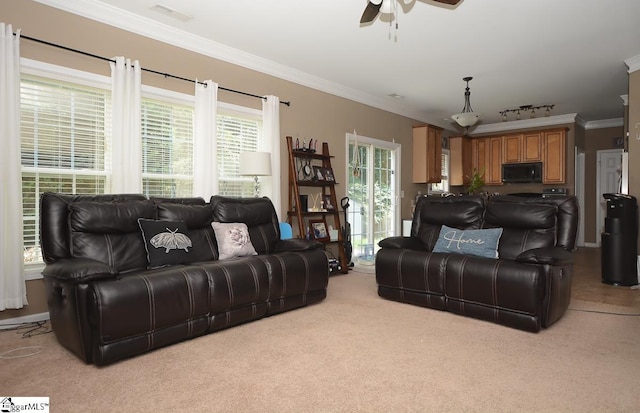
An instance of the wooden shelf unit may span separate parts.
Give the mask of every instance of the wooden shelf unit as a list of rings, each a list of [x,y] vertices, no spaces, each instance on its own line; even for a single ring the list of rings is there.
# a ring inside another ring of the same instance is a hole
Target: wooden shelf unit
[[[338,249],[338,259],[340,267],[340,272],[346,274],[350,268],[346,257],[343,232],[340,220],[340,212],[335,187],[335,179],[330,181],[319,181],[312,178],[311,174],[307,174],[305,179],[300,179],[301,163],[311,168],[316,167],[326,168],[334,172],[330,162],[333,157],[329,152],[328,143],[322,143],[322,153],[300,150],[294,148],[292,136],[287,136],[289,171],[288,200],[287,222],[291,225],[298,238],[307,238],[309,220],[323,218],[327,226],[331,224],[338,233],[337,240],[321,241],[328,245],[333,243]],[[333,210],[302,211],[300,207],[300,195],[309,195],[308,193],[301,194],[301,188],[319,189],[321,191],[316,193],[321,201],[327,195],[335,209]]]

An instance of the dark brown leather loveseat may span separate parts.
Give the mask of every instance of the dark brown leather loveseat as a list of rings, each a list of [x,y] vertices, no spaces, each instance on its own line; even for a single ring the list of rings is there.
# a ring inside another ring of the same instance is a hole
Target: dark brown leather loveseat
[[[266,198],[229,198],[213,196],[207,204],[202,198],[170,199],[148,199],[141,195],[105,195],[91,196],[44,193],[41,198],[41,247],[46,265],[43,271],[52,326],[59,342],[87,363],[106,364],[164,346],[260,318],[321,301],[326,297],[329,269],[327,256],[320,243],[299,239],[280,240],[279,222],[272,203]],[[154,240],[160,254],[173,242],[189,258],[179,264],[149,268],[148,249],[139,219],[154,222],[181,224],[188,240],[167,224],[167,232]],[[220,260],[218,243],[211,222],[247,224],[249,238],[257,254]]]
[[[382,240],[376,258],[376,275],[379,296],[392,300],[451,312],[481,319],[532,332],[548,327],[562,316],[568,307],[570,301],[573,255],[577,231],[578,209],[576,198],[572,196],[549,198],[525,198],[510,196],[493,196],[486,200],[481,197],[444,197],[424,196],[417,201],[410,237],[393,237]],[[446,252],[433,252],[443,226],[460,230],[503,228],[497,249],[498,258]]]

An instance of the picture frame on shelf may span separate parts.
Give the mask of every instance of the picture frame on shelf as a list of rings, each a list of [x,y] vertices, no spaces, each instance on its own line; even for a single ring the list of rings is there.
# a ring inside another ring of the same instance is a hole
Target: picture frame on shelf
[[[323,195],[322,199],[323,203],[323,207],[326,211],[330,211],[332,212],[336,210],[336,209],[332,202],[331,197],[330,195]]]
[[[330,239],[329,230],[328,232],[326,221],[325,219],[315,219],[309,220],[310,234],[310,238],[319,241],[329,241]]]
[[[333,172],[331,168],[323,168],[323,172],[325,179],[325,181],[330,182],[335,182],[335,178]]]
[[[313,174],[314,180],[321,182],[325,181],[324,168],[317,166],[313,166]]]

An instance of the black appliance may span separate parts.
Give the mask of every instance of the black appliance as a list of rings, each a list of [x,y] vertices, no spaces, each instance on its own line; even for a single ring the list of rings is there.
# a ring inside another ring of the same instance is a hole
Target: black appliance
[[[542,183],[542,162],[535,162],[533,163],[525,163],[503,164],[502,167],[502,181],[505,183]]]
[[[542,192],[542,197],[545,198],[563,197],[568,195],[568,191],[567,188],[563,188],[552,187],[548,188],[544,188]]]
[[[602,194],[607,203],[607,213],[604,231],[601,235],[601,260],[602,282],[608,284],[629,286],[638,284],[637,263],[637,247],[638,227],[637,202],[635,197],[624,194]]]

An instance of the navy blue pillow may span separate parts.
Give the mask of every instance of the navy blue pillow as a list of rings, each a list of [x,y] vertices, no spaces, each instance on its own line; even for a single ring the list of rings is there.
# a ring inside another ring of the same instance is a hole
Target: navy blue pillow
[[[140,218],[138,221],[144,241],[147,254],[148,268],[155,268],[169,265],[186,264],[190,262],[189,250],[192,246],[192,242],[187,233],[187,225],[183,222],[161,221]]]
[[[464,254],[490,258],[498,258],[498,245],[503,229],[499,228],[472,230],[462,230],[448,227],[443,224],[438,238],[432,252]]]

